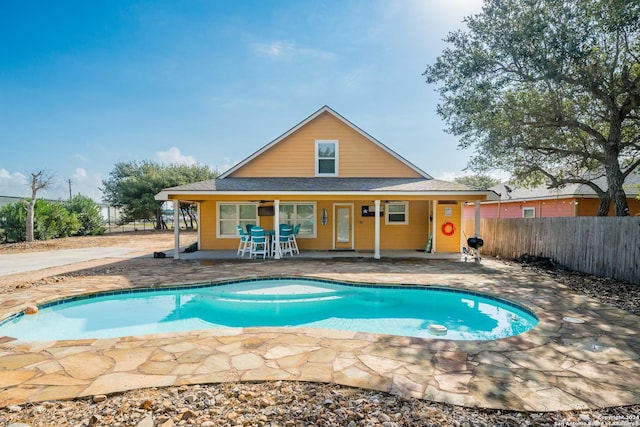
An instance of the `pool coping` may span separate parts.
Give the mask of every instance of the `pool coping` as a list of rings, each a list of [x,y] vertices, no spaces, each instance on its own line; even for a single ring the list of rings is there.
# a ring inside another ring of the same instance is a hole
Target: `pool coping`
[[[293,380],[334,383],[383,391],[401,395],[465,406],[524,411],[554,411],[626,405],[640,402],[640,392],[635,389],[640,380],[639,336],[640,318],[574,293],[547,278],[485,260],[482,265],[412,260],[393,268],[393,263],[366,263],[367,274],[353,270],[362,270],[362,262],[343,262],[332,265],[334,272],[325,272],[329,261],[299,261],[295,266],[303,275],[338,280],[366,281],[372,274],[386,284],[397,285],[403,277],[413,284],[429,285],[437,274],[446,284],[508,300],[512,292],[519,304],[530,308],[539,319],[538,327],[523,334],[490,342],[411,338],[354,332],[277,328],[238,328],[230,331],[216,330],[134,337],[71,341],[23,342],[0,336],[0,405],[107,394],[135,388],[231,381]],[[215,265],[199,266],[190,261],[173,261],[138,272],[153,275],[154,286],[171,286],[178,276],[188,282],[199,274],[229,276],[229,265],[239,271],[232,277],[259,276],[240,264],[225,262]],[[18,291],[12,305],[2,303],[2,315],[18,311],[28,303],[39,303],[53,296],[77,292],[81,279],[71,278],[47,289],[36,289],[27,296]],[[136,287],[124,280],[116,281],[113,276],[93,277],[91,283],[82,287],[100,290]],[[265,264],[262,273],[278,275],[294,267],[290,261]],[[585,325],[561,320],[568,316],[586,319]],[[508,279],[518,284],[518,289],[505,288]]]

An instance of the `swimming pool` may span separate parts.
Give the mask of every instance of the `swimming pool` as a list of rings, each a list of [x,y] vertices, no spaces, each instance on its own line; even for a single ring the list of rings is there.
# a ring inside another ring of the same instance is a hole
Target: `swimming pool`
[[[536,326],[538,320],[531,311],[512,302],[486,295],[453,288],[424,286],[357,284],[315,279],[290,277],[256,279],[166,288],[117,291],[75,297],[42,305],[36,315],[15,315],[0,324],[0,334],[28,341],[117,337],[215,328],[272,327],[301,327],[346,330],[415,337],[457,340],[491,340],[520,334]]]

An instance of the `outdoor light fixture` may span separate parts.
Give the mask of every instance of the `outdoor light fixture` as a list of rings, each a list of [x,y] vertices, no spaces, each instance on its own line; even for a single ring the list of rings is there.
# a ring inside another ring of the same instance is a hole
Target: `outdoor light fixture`
[[[326,208],[324,208],[322,209],[321,218],[321,224],[324,225],[322,226],[327,225],[328,219],[328,213]]]

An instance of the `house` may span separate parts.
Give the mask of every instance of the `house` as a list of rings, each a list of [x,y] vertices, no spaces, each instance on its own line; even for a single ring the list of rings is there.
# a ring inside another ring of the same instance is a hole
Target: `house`
[[[596,216],[599,208],[599,199],[596,194],[589,186],[582,184],[571,184],[560,188],[550,189],[543,185],[532,188],[522,188],[511,185],[500,184],[490,189],[499,195],[499,200],[481,202],[481,218],[528,218],[561,217]],[[640,199],[637,198],[640,184],[640,175],[630,175],[625,182],[625,189],[631,217],[640,215]],[[474,218],[475,212],[473,205],[467,205],[464,209],[464,218]],[[602,188],[606,188],[606,181],[603,177],[595,181]],[[613,204],[610,205],[609,216],[615,215]]]
[[[380,258],[380,250],[424,250],[428,247],[433,252],[459,252],[464,238],[461,233],[462,207],[463,202],[492,200],[498,198],[494,192],[472,190],[460,184],[437,180],[359,128],[329,107],[325,106],[215,179],[165,189],[156,195],[156,200],[171,200],[176,207],[179,201],[197,203],[199,216],[198,242],[200,250],[236,249],[238,244],[237,225],[257,224],[278,234],[278,224],[301,225],[297,239],[300,250],[371,251],[375,258]],[[176,244],[179,239],[176,229]]]

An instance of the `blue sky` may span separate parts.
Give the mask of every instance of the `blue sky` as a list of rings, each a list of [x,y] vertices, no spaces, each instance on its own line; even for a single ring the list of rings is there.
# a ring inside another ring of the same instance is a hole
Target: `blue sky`
[[[116,162],[150,160],[166,163],[200,163],[223,172],[327,104],[340,114],[436,178],[449,179],[463,174],[470,152],[457,149],[458,139],[443,132],[444,124],[435,111],[438,99],[435,87],[425,84],[422,72],[443,50],[446,33],[463,27],[462,18],[480,11],[482,0],[319,0],[85,1],[20,1],[0,1],[0,195],[19,196],[29,195],[29,173],[43,168],[54,175],[55,186],[41,196],[52,198],[68,198],[70,178],[72,191],[101,200],[100,186]]]

